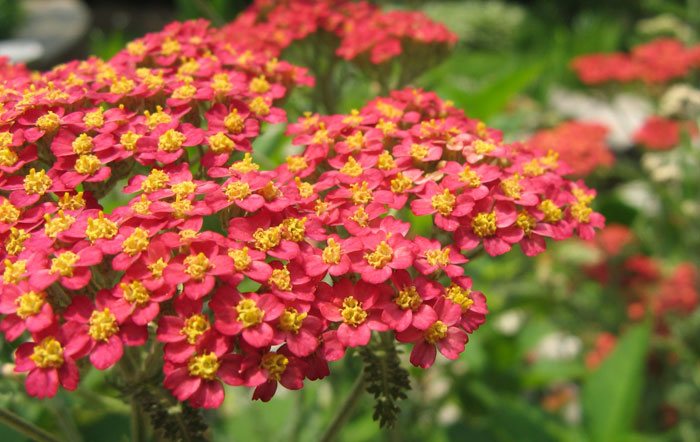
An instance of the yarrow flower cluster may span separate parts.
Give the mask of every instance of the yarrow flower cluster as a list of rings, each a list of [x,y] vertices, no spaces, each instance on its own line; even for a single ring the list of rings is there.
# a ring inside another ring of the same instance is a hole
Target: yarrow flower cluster
[[[501,135],[431,93],[413,89],[396,91],[346,115],[308,114],[287,129],[299,151],[273,170],[264,170],[252,159],[251,144],[262,124],[286,121],[284,111],[273,104],[295,86],[311,83],[304,70],[255,51],[234,48],[226,37],[203,21],[175,23],[135,41],[108,62],[93,58],[61,65],[44,74],[4,69],[0,92],[0,214],[1,330],[9,341],[22,340],[15,354],[16,372],[27,372],[27,393],[41,398],[55,395],[59,385],[70,391],[78,386],[81,364],[105,370],[120,362],[126,347],[163,344],[164,385],[177,398],[196,407],[218,407],[224,398],[223,384],[254,388],[253,399],[270,400],[280,383],[289,390],[329,374],[329,362],[342,358],[346,349],[368,345],[373,331],[391,333],[400,342],[413,344],[410,362],[425,369],[433,364],[438,351],[450,360],[459,357],[471,333],[485,321],[486,300],[464,273],[464,264],[481,249],[498,256],[518,244],[528,257],[543,252],[546,238],[591,237],[604,219],[590,207],[596,192],[563,176],[569,171],[553,150],[546,153],[503,143]],[[411,213],[435,224],[430,237],[419,236],[405,219]],[[113,209],[104,204],[116,192],[129,201]]]

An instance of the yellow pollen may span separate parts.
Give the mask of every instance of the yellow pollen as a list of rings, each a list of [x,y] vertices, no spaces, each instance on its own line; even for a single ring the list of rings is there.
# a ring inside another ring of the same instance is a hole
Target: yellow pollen
[[[399,306],[401,309],[406,310],[410,309],[414,311],[421,305],[422,299],[418,293],[415,286],[408,286],[398,291],[398,292],[394,299],[395,304]]]
[[[79,255],[76,254],[70,251],[65,252],[61,253],[51,260],[52,262],[50,272],[52,274],[58,273],[64,277],[72,277],[75,265],[79,259]]]
[[[244,120],[239,114],[238,109],[234,108],[224,119],[224,125],[230,133],[237,134],[241,133],[245,127]]]
[[[468,310],[474,303],[473,299],[470,297],[471,291],[470,289],[465,289],[453,283],[450,287],[446,288],[445,295],[444,293],[445,298],[460,306],[463,312],[464,311]]]
[[[312,144],[323,144],[328,143],[332,140],[331,139],[328,134],[328,131],[325,127],[324,123],[321,123],[319,128],[314,134],[311,145]]]
[[[322,253],[322,259],[325,264],[339,264],[341,257],[341,246],[332,238],[328,238],[327,245],[324,249]]]
[[[3,275],[3,282],[7,284],[16,284],[22,280],[27,278],[25,277],[27,260],[18,260],[13,263],[8,259],[4,260],[5,269]]]
[[[146,46],[142,41],[138,40],[139,41],[133,41],[129,43],[126,45],[126,49],[129,54],[133,56],[140,56],[144,54],[147,50]]]
[[[463,170],[459,174],[459,178],[461,182],[467,183],[470,187],[475,188],[481,186],[481,179],[477,172],[472,170],[469,165],[465,165]]]
[[[474,151],[478,154],[481,155],[486,155],[490,153],[494,150],[496,146],[492,143],[481,140],[476,140],[473,144]]]
[[[146,118],[146,124],[151,130],[160,124],[168,123],[172,121],[172,117],[168,114],[163,112],[163,108],[160,106],[156,106],[156,112],[152,113],[147,110],[143,113]]]
[[[151,273],[153,277],[157,279],[162,277],[163,271],[167,267],[168,263],[162,258],[158,258],[158,260],[152,263],[147,265],[147,267]]]
[[[60,342],[53,337],[46,337],[39,343],[34,346],[32,354],[30,358],[38,368],[59,368],[64,364],[63,348]]]
[[[413,187],[413,180],[402,173],[400,171],[396,176],[396,177],[391,180],[390,184],[392,192],[398,194],[404,193],[409,190]]]
[[[380,269],[385,267],[388,263],[392,261],[393,257],[393,250],[389,244],[385,241],[382,241],[375,249],[373,252],[364,254],[364,258],[370,265],[376,269]]]
[[[237,320],[242,323],[245,328],[256,326],[262,322],[265,314],[265,312],[259,308],[254,300],[250,299],[241,299],[235,308],[238,314]]]
[[[556,223],[562,219],[563,215],[561,208],[556,205],[551,199],[545,199],[538,205],[538,209],[544,213],[544,221],[550,223]]]
[[[427,156],[429,152],[428,148],[423,145],[419,144],[413,144],[410,149],[410,154],[413,159],[417,161],[423,161],[426,156]]]
[[[360,183],[354,183],[350,185],[351,197],[352,202],[357,205],[362,204],[367,204],[373,200],[373,195],[372,191],[367,188],[368,184],[365,180]]]
[[[426,342],[430,344],[434,344],[442,340],[447,337],[448,326],[441,321],[438,320],[429,327],[424,333],[424,337]]]
[[[211,327],[210,323],[207,317],[201,314],[194,314],[186,319],[184,326],[180,329],[180,334],[185,336],[187,341],[191,345],[195,345],[198,338],[209,330]]]
[[[495,211],[493,211],[488,213],[484,212],[477,214],[472,221],[472,228],[474,233],[481,238],[493,236],[496,232],[497,228],[496,221],[496,215]]]
[[[266,252],[271,249],[279,245],[282,238],[281,233],[281,229],[278,225],[267,229],[258,228],[253,234],[254,244],[255,248],[260,251]]]
[[[119,232],[116,223],[106,218],[103,212],[99,210],[97,218],[88,217],[87,223],[88,223],[85,233],[86,237],[92,242],[94,242],[98,239],[112,239]]]
[[[512,176],[503,180],[500,185],[502,190],[507,197],[515,199],[520,199],[523,188],[520,184],[521,176],[517,173]]]
[[[10,167],[16,164],[19,159],[16,153],[8,147],[0,147],[0,166]]]
[[[539,159],[535,158],[528,162],[523,165],[523,171],[526,176],[534,177],[544,174],[545,170],[540,163]]]
[[[590,215],[594,212],[585,201],[579,201],[571,205],[570,211],[572,216],[580,223],[584,223],[585,224],[590,222]]]
[[[76,162],[74,167],[77,173],[84,175],[92,175],[98,171],[101,168],[102,164],[100,160],[97,156],[90,154],[86,155],[80,155]]]
[[[146,250],[149,244],[149,232],[141,227],[137,227],[122,243],[122,248],[123,252],[130,256],[133,256],[137,254]]]
[[[86,113],[84,117],[83,116],[83,121],[86,126],[91,129],[96,128],[101,128],[104,124],[104,118],[103,111],[100,107],[94,111]]]
[[[166,56],[172,55],[177,53],[181,51],[181,46],[178,41],[169,37],[161,44],[161,53]]]
[[[363,206],[359,206],[350,218],[352,220],[356,222],[359,226],[363,227],[367,227],[369,220],[369,214],[367,214]]]
[[[435,194],[431,200],[432,207],[439,213],[444,216],[449,216],[454,209],[456,203],[456,199],[455,195],[450,192],[449,189],[444,189],[442,193]]]
[[[365,141],[364,136],[364,132],[358,131],[351,135],[346,138],[346,142],[349,148],[353,151],[360,151],[364,146]]]
[[[120,330],[116,318],[109,308],[105,308],[104,310],[94,310],[90,316],[88,333],[95,341],[106,341]]]
[[[318,199],[315,203],[314,206],[314,210],[317,215],[317,216],[321,216],[323,214],[327,212],[329,206],[327,202],[323,201],[322,199]]]
[[[229,201],[240,200],[244,199],[251,194],[250,187],[248,183],[240,181],[236,181],[228,184],[225,189],[224,192],[227,197]]]
[[[158,143],[158,149],[163,151],[170,152],[174,152],[181,148],[186,139],[185,135],[178,131],[173,129],[168,129],[166,132],[159,136]]]
[[[352,177],[356,177],[360,176],[363,172],[363,168],[353,157],[349,157],[347,161],[340,170],[340,173]]]
[[[11,147],[11,146],[13,139],[13,135],[8,131],[2,131],[4,132],[0,132],[0,148],[2,148]]]
[[[524,211],[519,212],[516,221],[516,225],[523,230],[526,235],[529,236],[534,228],[536,227],[537,221],[535,218],[526,211],[522,210]]]
[[[170,179],[169,175],[165,172],[161,170],[156,169],[152,169],[148,176],[141,184],[141,190],[146,193],[150,193],[164,188],[168,183]]]
[[[358,109],[352,109],[350,115],[347,116],[342,120],[343,124],[349,125],[352,126],[356,126],[360,124],[363,120],[363,118],[360,114]]]
[[[19,219],[20,214],[20,210],[10,203],[9,200],[3,200],[0,206],[0,222],[7,224],[11,224],[15,222]]]
[[[380,119],[376,125],[377,128],[380,129],[385,137],[392,134],[396,131],[397,127],[395,123],[391,121],[386,121],[382,119]]]
[[[209,260],[204,253],[201,252],[196,255],[191,255],[185,258],[184,263],[185,267],[185,273],[191,277],[196,280],[202,280],[206,275],[207,271],[209,271],[211,267]]]
[[[175,89],[171,95],[172,98],[182,100],[187,100],[192,98],[197,92],[197,88],[193,85],[189,83],[187,83]]]
[[[273,353],[266,353],[262,358],[261,362],[261,366],[268,374],[268,379],[276,381],[280,381],[282,375],[286,370],[289,361],[287,357],[281,354]]]
[[[29,292],[24,293],[15,300],[15,304],[17,308],[16,311],[17,316],[24,320],[39,313],[46,302],[45,299],[46,295],[42,292],[29,291]]]
[[[262,195],[267,202],[272,201],[281,196],[282,194],[278,187],[274,183],[273,181],[269,181],[264,187],[259,190],[260,195]]]
[[[366,311],[362,307],[362,302],[359,301],[352,296],[344,298],[342,306],[340,309],[340,313],[344,323],[355,327],[361,325],[366,319],[368,315]]]
[[[261,75],[252,79],[249,85],[249,90],[256,94],[263,94],[269,91],[270,87],[269,82],[265,78],[265,77]]]
[[[5,249],[8,254],[12,256],[19,254],[20,252],[24,250],[24,242],[32,236],[23,229],[18,229],[11,226],[10,233],[5,242]]]
[[[53,183],[52,179],[48,176],[44,170],[39,170],[39,173],[32,167],[29,172],[24,179],[24,189],[27,194],[33,194],[44,195]]]
[[[82,191],[75,194],[76,195],[71,195],[67,192],[65,192],[58,202],[59,208],[62,210],[77,210],[85,208],[86,204],[84,197],[83,198],[84,193]]]
[[[262,117],[267,116],[270,112],[270,107],[262,97],[255,97],[249,104],[250,110],[256,115]]]
[[[274,269],[269,279],[268,280],[268,284],[275,287],[281,291],[291,291],[292,287],[291,280],[291,275],[286,266],[281,269]]]
[[[540,162],[550,170],[556,169],[558,166],[559,153],[553,150],[549,150],[546,156],[540,159]]]
[[[307,219],[306,217],[300,218],[291,218],[291,217],[283,220],[280,231],[282,238],[290,241],[297,242],[303,241],[305,237],[305,226]]]
[[[178,75],[191,75],[195,74],[198,70],[200,66],[198,62],[194,59],[187,59],[183,58],[183,63],[179,66],[178,71]],[[200,44],[201,40],[199,43],[193,43],[196,44]]]
[[[230,249],[228,252],[228,256],[233,260],[235,269],[240,272],[247,270],[252,262],[252,259],[249,255],[249,251],[248,247],[244,247],[241,249]]]
[[[125,150],[130,151],[134,151],[136,148],[136,144],[142,136],[138,134],[131,131],[128,131],[120,136],[120,143],[124,148]]]
[[[295,334],[297,334],[301,328],[303,321],[308,315],[306,312],[300,313],[294,308],[292,307],[287,307],[280,316],[278,326],[281,330]]]
[[[395,119],[399,118],[403,115],[403,111],[400,109],[387,102],[379,100],[376,104],[376,109],[386,117],[390,119]]]
[[[305,169],[308,167],[308,163],[303,156],[290,156],[286,158],[286,163],[288,168],[291,173],[296,173]]]
[[[215,135],[208,137],[208,143],[212,151],[217,154],[222,153],[227,153],[233,151],[235,143],[222,132],[217,132]]]
[[[151,202],[143,193],[140,197],[139,201],[135,202],[132,207],[135,213],[142,215],[146,215],[150,214],[150,208]]]
[[[199,233],[198,231],[191,229],[184,229],[180,231],[179,230],[178,234],[180,238],[180,242],[183,243],[187,243],[188,241],[197,237]]]
[[[379,156],[378,159],[377,167],[382,170],[391,170],[396,168],[396,163],[394,158],[389,151],[384,150]]]
[[[307,182],[302,181],[299,177],[295,177],[295,182],[301,198],[308,198],[314,194],[314,188],[312,184]]]
[[[121,283],[120,286],[123,292],[123,296],[125,300],[131,304],[134,304],[138,306],[142,306],[148,303],[150,299],[150,293],[142,283],[138,280],[134,280],[129,283]]]
[[[260,166],[254,162],[250,153],[245,153],[243,159],[239,161],[233,163],[230,167],[231,170],[241,173],[247,173],[259,170]]]
[[[181,196],[182,197],[191,195],[195,192],[197,187],[196,184],[191,181],[183,181],[172,185],[171,188],[172,192],[177,196]]]
[[[231,91],[232,87],[233,87],[229,79],[228,74],[224,73],[218,73],[213,76],[210,83],[212,88],[217,95],[223,95]]]
[[[435,249],[426,251],[425,254],[426,259],[429,265],[439,267],[446,267],[449,263],[449,258],[450,248],[446,247],[442,249]]]
[[[135,87],[135,82],[127,77],[122,76],[120,79],[110,85],[110,93],[114,94],[123,95],[130,93]]]
[[[58,115],[51,111],[50,111],[38,118],[35,124],[36,127],[45,132],[50,133],[55,132],[59,128],[60,124],[60,119]]]
[[[216,378],[216,374],[220,366],[220,363],[215,353],[211,352],[201,354],[190,357],[188,361],[188,371],[190,376],[198,377],[207,380],[213,380]]]

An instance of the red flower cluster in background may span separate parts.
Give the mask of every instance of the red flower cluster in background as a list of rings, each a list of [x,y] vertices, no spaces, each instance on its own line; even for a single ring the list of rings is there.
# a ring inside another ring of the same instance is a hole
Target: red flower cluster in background
[[[385,12],[366,1],[332,0],[289,0],[283,1],[257,0],[253,5],[222,30],[225,35],[235,36],[235,44],[241,47],[260,51],[273,56],[278,56],[295,41],[302,40],[321,30],[338,38],[337,55],[348,61],[364,55],[373,64],[382,63],[402,53],[408,45],[423,45],[452,46],[458,38],[443,25],[430,19],[424,13],[407,11],[395,11]]]
[[[599,167],[610,167],[614,162],[614,157],[608,147],[606,140],[608,129],[602,124],[573,121],[569,121],[550,129],[539,131],[528,140],[525,146],[531,149],[551,150],[557,153],[564,163],[571,167],[571,171],[577,176],[587,176]]]
[[[650,116],[637,131],[634,135],[634,141],[643,147],[650,150],[671,150],[680,144],[682,133],[686,132],[692,136],[697,136],[698,132],[696,124],[690,121],[682,122],[657,116]]]
[[[700,68],[700,44],[688,48],[680,41],[670,38],[661,38],[651,42],[636,46],[628,53],[590,54],[575,58],[572,62],[572,67],[582,82],[588,85],[596,85],[611,82],[617,82],[624,83],[638,81],[655,84],[664,83],[687,76],[694,69]]]
[[[372,331],[393,332],[398,341],[414,344],[410,362],[423,368],[433,365],[438,351],[453,360],[464,350],[469,334],[485,321],[486,299],[464,274],[464,263],[482,247],[491,256],[507,252],[517,243],[528,257],[544,251],[546,238],[592,237],[604,218],[590,208],[595,192],[562,176],[569,170],[554,151],[525,150],[503,142],[500,134],[430,93],[414,89],[396,91],[346,115],[307,115],[287,129],[299,151],[274,170],[262,170],[249,152],[262,124],[286,121],[284,111],[274,106],[292,87],[311,83],[304,70],[256,51],[234,49],[223,33],[200,21],[173,24],[133,42],[108,62],[93,58],[62,65],[42,74],[11,69],[0,90],[0,315],[0,329],[9,341],[31,337],[16,350],[16,372],[27,372],[27,392],[42,397],[55,395],[59,384],[72,391],[78,383],[77,361],[86,358],[98,370],[118,364],[127,346],[163,343],[165,384],[178,399],[199,407],[219,407],[224,397],[223,383],[254,388],[253,398],[269,401],[280,384],[292,390],[329,374],[328,362],[341,358],[347,348],[368,345]],[[435,224],[430,239],[419,236],[405,220],[410,212]],[[129,201],[114,208],[105,203],[125,194]]]

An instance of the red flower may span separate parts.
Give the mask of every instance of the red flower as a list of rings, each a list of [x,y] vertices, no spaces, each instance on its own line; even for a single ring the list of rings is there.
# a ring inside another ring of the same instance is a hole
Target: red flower
[[[374,284],[378,284],[387,280],[395,269],[405,269],[413,265],[415,246],[399,233],[386,233],[381,231],[376,233],[372,233],[362,237],[363,250],[351,253],[352,269],[361,275],[362,280]]]
[[[681,127],[679,123],[675,121],[656,116],[652,116],[645,121],[642,127],[637,130],[634,135],[634,141],[639,144],[648,149],[655,150],[670,150],[677,146],[680,142],[680,131]]]
[[[215,317],[214,325],[217,331],[227,336],[236,336],[240,334],[243,340],[251,346],[257,348],[261,348],[271,345],[274,335],[274,329],[278,319],[283,312],[285,306],[279,302],[274,295],[267,293],[260,295],[253,293],[242,294],[227,288],[222,288],[216,292],[210,304],[210,308],[214,311]]]

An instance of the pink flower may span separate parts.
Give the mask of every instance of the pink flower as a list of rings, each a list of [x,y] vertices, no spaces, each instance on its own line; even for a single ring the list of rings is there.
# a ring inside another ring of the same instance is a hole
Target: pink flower
[[[278,301],[274,295],[267,293],[260,295],[253,293],[241,294],[229,288],[223,287],[215,293],[210,306],[215,315],[214,325],[217,331],[228,336],[234,336],[241,335],[242,339],[251,346],[258,348],[269,346],[273,340],[275,326],[284,309],[284,305]]]
[[[457,195],[448,189],[441,186],[432,181],[428,181],[420,198],[411,202],[411,209],[414,214],[419,216],[431,214],[435,214],[434,221],[437,226],[447,231],[455,231],[460,225],[459,218],[469,214],[474,205],[473,200],[466,194],[461,194]]]
[[[377,232],[361,237],[363,249],[350,255],[353,270],[361,275],[362,280],[374,284],[378,284],[387,280],[395,269],[407,269],[413,264],[415,246],[398,233],[394,234],[382,232]]]
[[[0,298],[0,314],[6,315],[0,323],[0,330],[5,334],[5,338],[9,341],[15,341],[26,329],[31,333],[38,333],[55,324],[54,312],[45,292],[38,290],[24,280],[15,285],[6,285],[2,287],[2,294]]]
[[[440,284],[420,276],[413,279],[406,270],[396,270],[391,278],[394,288],[391,299],[382,306],[381,320],[394,330],[400,332],[412,325],[419,328],[424,328],[428,326],[424,321],[430,321],[432,309],[426,302],[434,299],[440,294],[441,290]]]
[[[413,240],[418,252],[413,266],[423,275],[429,275],[439,271],[443,271],[450,277],[460,276],[464,273],[464,269],[462,265],[468,261],[465,257],[452,247],[447,246],[443,248],[439,241],[418,236]]]
[[[169,262],[164,272],[165,281],[171,285],[184,284],[184,294],[193,299],[198,299],[205,296],[214,288],[216,276],[227,274],[233,271],[233,262],[228,255],[219,254],[221,249],[215,243],[208,241],[195,242],[190,245],[190,253],[186,255],[178,255]]]

